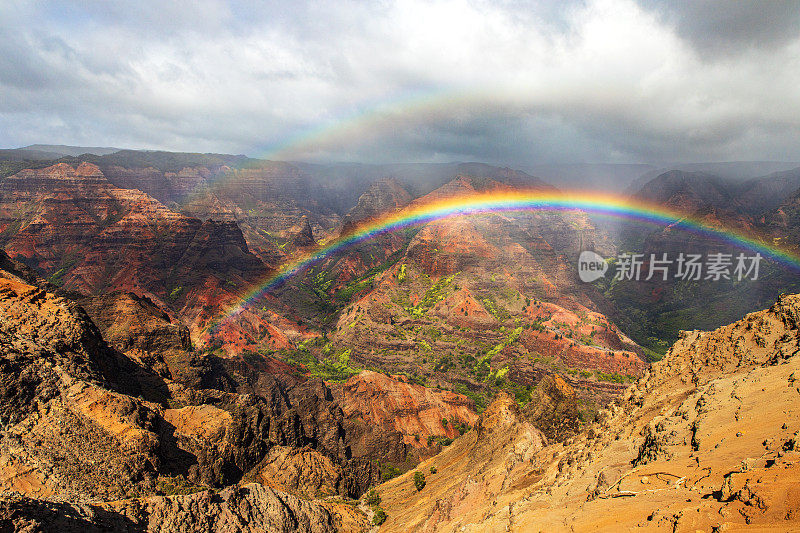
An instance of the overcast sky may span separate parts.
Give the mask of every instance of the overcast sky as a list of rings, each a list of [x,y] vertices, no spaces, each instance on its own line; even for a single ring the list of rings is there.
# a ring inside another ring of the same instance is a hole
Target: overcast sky
[[[744,160],[800,160],[800,2],[670,2],[607,0],[533,2],[417,1],[344,2],[269,2],[254,10],[251,2],[137,0],[133,2],[32,2],[0,1],[0,148],[43,143],[236,153],[280,159],[378,162],[475,160],[521,166],[545,163],[594,162],[653,162]]]

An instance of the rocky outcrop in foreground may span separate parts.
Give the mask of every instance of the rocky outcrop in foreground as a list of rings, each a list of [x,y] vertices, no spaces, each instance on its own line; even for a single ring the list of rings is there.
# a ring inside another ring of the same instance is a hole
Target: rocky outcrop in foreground
[[[770,309],[752,314],[735,323],[710,332],[686,331],[661,362],[654,364],[639,381],[601,413],[600,419],[567,441],[533,448],[518,422],[504,432],[485,432],[486,420],[505,418],[486,414],[504,410],[507,400],[499,399],[487,409],[475,429],[417,469],[427,477],[426,487],[416,491],[411,473],[377,487],[389,518],[381,531],[614,531],[640,529],[659,531],[731,531],[748,527],[768,531],[788,531],[800,528],[800,376],[800,295],[782,296]]]
[[[107,301],[89,300],[93,313],[118,307],[133,314],[103,321],[103,330],[122,351],[106,343],[100,331],[82,308],[68,298],[56,295],[0,252],[0,425],[0,530],[36,531],[88,530],[141,531],[329,531],[364,518],[345,504],[309,501],[287,493],[291,490],[308,498],[330,496],[355,498],[362,494],[377,476],[377,469],[370,461],[351,459],[344,430],[342,410],[329,400],[330,393],[321,381],[281,381],[280,375],[262,374],[251,384],[238,383],[224,368],[205,367],[231,390],[200,387],[208,376],[202,375],[197,389],[170,378],[179,361],[161,354],[189,353],[184,331],[171,325],[163,315],[150,315],[152,303],[117,294]],[[301,478],[319,481],[305,492],[288,482],[271,486],[241,485],[265,470],[271,459],[287,450],[299,450],[318,459],[309,463]],[[129,325],[142,334],[133,339],[124,334]]]
[[[456,529],[451,523],[462,524],[461,517],[471,517],[473,510],[489,505],[497,496],[510,487],[507,482],[512,476],[527,477],[537,455],[547,444],[547,438],[526,419],[512,396],[502,393],[481,415],[474,428],[438,455],[422,463],[414,470],[379,486],[378,490],[389,518],[383,528],[390,531],[437,531],[441,524],[449,530]],[[422,490],[417,490],[413,479],[417,473],[424,475],[425,485]]]
[[[15,495],[0,500],[0,531],[48,532],[55,531],[69,533],[126,532],[205,533],[211,531],[219,533],[249,532],[302,533],[326,533],[338,530],[333,514],[321,504],[304,500],[289,494],[281,493],[257,484],[230,487],[216,494],[207,491],[183,496],[145,498],[99,505],[93,504],[75,504],[37,500]]]

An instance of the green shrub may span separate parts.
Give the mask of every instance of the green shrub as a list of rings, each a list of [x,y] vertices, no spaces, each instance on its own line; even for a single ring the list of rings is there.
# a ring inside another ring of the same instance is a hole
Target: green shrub
[[[378,492],[374,489],[370,489],[366,496],[365,500],[367,505],[371,507],[375,507],[379,506],[381,502],[381,498]]]
[[[183,290],[183,286],[177,286],[170,291],[169,298],[170,300],[174,300],[178,298]],[[62,271],[67,269],[63,269],[53,275],[54,278],[58,276]]]
[[[459,421],[458,421],[453,424],[456,430],[458,430],[459,434],[462,435],[471,429],[471,427],[467,424],[463,422]]]
[[[434,367],[434,371],[439,372],[445,372],[456,366],[453,363],[452,358],[449,354],[445,354],[437,361]]]
[[[625,383],[634,379],[630,376],[624,375],[617,373],[605,373],[600,370],[596,371],[596,376],[599,381],[602,381],[618,383]]]
[[[421,491],[425,487],[426,483],[424,474],[421,472],[415,472],[413,480],[414,480],[414,485],[417,491]]]
[[[430,473],[432,474],[436,474],[437,472],[437,468],[435,466],[431,466],[430,469]]]
[[[392,465],[383,464],[381,467],[382,472],[381,477],[382,481],[388,481],[398,476],[402,473],[400,469]]]
[[[372,523],[375,525],[381,525],[387,520],[387,515],[383,509],[379,508],[375,512]]]
[[[495,378],[495,385],[499,387],[500,385],[501,387],[509,371],[509,366],[502,367],[504,368],[498,370],[496,375]]]

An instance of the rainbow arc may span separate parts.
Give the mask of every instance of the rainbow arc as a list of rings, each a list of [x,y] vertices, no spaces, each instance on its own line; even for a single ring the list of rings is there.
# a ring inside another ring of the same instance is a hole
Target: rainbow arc
[[[800,257],[796,254],[734,230],[709,226],[700,221],[658,205],[638,200],[594,192],[579,191],[573,192],[515,191],[476,193],[417,203],[369,222],[342,236],[294,260],[253,285],[211,328],[216,327],[230,317],[236,315],[252,302],[267,294],[292,277],[342,250],[380,235],[449,218],[501,213],[576,211],[663,226],[712,238],[761,255],[800,274]]]

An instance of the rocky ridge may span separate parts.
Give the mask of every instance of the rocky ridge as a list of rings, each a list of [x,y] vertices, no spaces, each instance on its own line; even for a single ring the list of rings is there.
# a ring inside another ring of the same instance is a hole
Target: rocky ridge
[[[800,455],[796,443],[800,429],[798,405],[800,364],[800,295],[782,296],[770,309],[750,314],[738,322],[711,332],[687,331],[671,350],[602,414],[599,420],[571,439],[541,447],[528,456],[514,452],[529,449],[524,438],[511,434],[481,441],[480,424],[444,452],[420,465],[417,471],[424,472],[429,483],[420,491],[414,490],[411,473],[378,487],[389,518],[381,531],[425,531],[613,531],[630,528],[660,531],[732,530],[750,527],[778,531],[795,530],[800,522]],[[477,469],[457,466],[494,457],[512,456],[520,458]],[[432,466],[437,472],[454,472],[442,483],[429,471]],[[463,447],[488,446],[480,455]]]
[[[118,290],[145,296],[162,308],[177,313],[195,334],[203,328],[208,320],[238,296],[239,291],[248,286],[251,280],[265,275],[269,271],[249,250],[241,232],[234,222],[204,221],[178,214],[139,190],[118,188],[110,183],[97,166],[86,162],[74,167],[63,163],[41,169],[25,170],[0,181],[0,243],[8,254],[43,273],[52,283],[86,295],[98,295]]]
[[[448,219],[427,223],[414,233],[386,267],[353,285],[363,287],[339,315],[324,350],[351,350],[353,359],[368,367],[384,368],[391,372],[401,371],[415,379],[424,379],[425,385],[485,396],[495,382],[515,388],[524,398],[545,374],[571,372],[588,392],[582,394],[591,404],[607,402],[623,385],[597,378],[609,377],[621,381],[640,374],[647,365],[640,348],[590,302],[604,299],[592,286],[580,283],[568,257],[586,236],[600,233],[591,231],[591,222],[576,213],[538,213],[515,216],[499,214]],[[477,179],[461,176],[411,204],[490,190],[507,191],[511,186],[487,178]],[[324,267],[314,275],[324,281]]]
[[[0,381],[0,489],[18,495],[3,498],[0,523],[51,530],[55,527],[79,527],[95,520],[121,529],[183,530],[182,520],[195,520],[191,527],[235,527],[249,518],[280,530],[329,531],[336,523],[360,521],[360,515],[333,502],[331,513],[321,504],[299,500],[286,492],[299,488],[288,484],[281,490],[258,487],[231,488],[217,496],[207,491],[231,486],[256,475],[276,452],[301,449],[320,458],[310,471],[328,491],[316,491],[310,496],[358,497],[379,474],[371,462],[350,457],[341,409],[329,400],[330,392],[322,382],[298,382],[264,373],[250,384],[228,377],[228,387],[239,392],[191,387],[171,379],[170,365],[141,365],[150,356],[184,350],[185,330],[169,327],[163,316],[143,325],[132,316],[106,322],[103,329],[125,352],[108,345],[88,315],[72,301],[34,284],[5,254],[0,254]],[[110,305],[143,312],[153,305],[135,297],[116,294]],[[143,336],[133,339],[124,334],[128,323],[142,328]],[[122,500],[122,509],[103,502]],[[169,494],[198,493],[180,498]],[[164,342],[152,342],[163,332]],[[101,307],[109,302],[89,301]]]
[[[412,196],[394,179],[388,178],[377,181],[373,184],[359,197],[358,202],[343,219],[342,228],[342,234],[346,234],[357,226],[377,217],[406,206],[412,201]]]
[[[388,436],[397,436],[396,449],[385,449],[378,457],[383,460],[399,463],[407,461],[410,455],[425,457],[436,453],[442,449],[438,443],[441,438],[453,439],[461,435],[465,428],[471,427],[477,419],[474,403],[466,396],[447,391],[433,389],[409,382],[405,376],[388,376],[381,373],[365,370],[341,384],[334,383],[330,384],[333,397],[342,408],[346,419],[351,421],[350,432],[354,437],[352,448],[354,456],[373,456],[381,441],[386,442]]]
[[[257,483],[237,487],[229,487],[217,494],[202,492],[183,496],[153,497],[103,504],[81,504],[33,500],[15,494],[0,501],[0,529],[6,531],[47,532],[57,530],[67,533],[100,532],[143,532],[147,531],[193,533],[213,531],[222,533],[229,532],[323,533],[339,531],[342,522],[322,504],[304,500],[292,495],[278,492]]]

